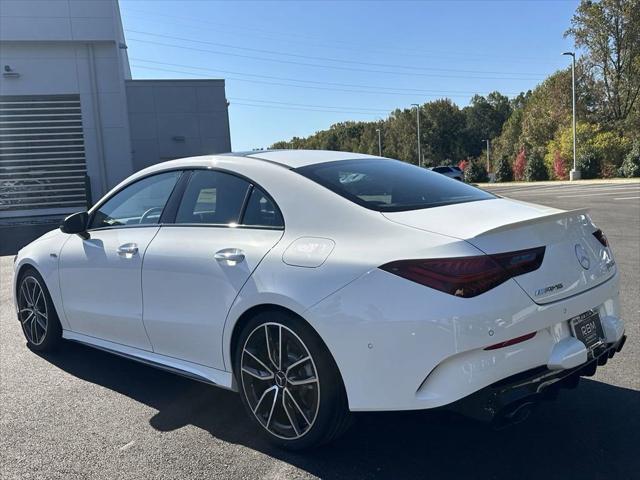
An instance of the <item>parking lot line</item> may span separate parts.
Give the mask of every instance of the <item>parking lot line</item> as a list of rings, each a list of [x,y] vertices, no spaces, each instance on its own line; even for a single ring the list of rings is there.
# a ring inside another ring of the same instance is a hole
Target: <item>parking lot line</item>
[[[613,199],[615,200],[627,200],[640,199],[640,196],[635,196],[633,197],[619,197]]]
[[[596,193],[574,194],[568,195],[556,195],[555,198],[563,198],[584,197],[599,196],[606,195],[610,195],[622,193],[628,193],[626,194],[636,193],[633,191],[624,191],[620,192],[619,190],[611,190],[604,193],[600,192]]]
[[[553,189],[530,188],[528,189],[508,189],[504,188],[500,189],[490,189],[490,191],[500,194],[505,194],[516,193],[520,195],[542,195],[571,192],[576,193],[590,192],[594,193],[608,191],[614,191],[621,192],[638,190],[638,186],[633,185],[628,186],[612,187],[602,187],[598,188],[588,187],[557,187]]]
[[[539,192],[554,190],[577,189],[583,189],[622,188],[636,187],[640,186],[640,183],[634,182],[613,184],[615,183],[592,184],[588,185],[577,184],[539,185],[534,182],[527,185],[509,186],[497,183],[490,184],[483,186],[486,188],[514,191],[528,191],[535,190]]]

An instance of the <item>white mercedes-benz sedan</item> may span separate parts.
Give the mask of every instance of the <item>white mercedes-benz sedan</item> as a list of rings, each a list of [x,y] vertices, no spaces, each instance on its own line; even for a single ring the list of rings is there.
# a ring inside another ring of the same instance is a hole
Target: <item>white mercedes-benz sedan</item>
[[[626,338],[620,314],[617,267],[606,238],[584,210],[564,211],[502,198],[431,171],[395,160],[358,154],[323,151],[268,151],[188,158],[166,162],[138,172],[114,188],[90,210],[68,216],[61,226],[21,249],[15,260],[15,304],[29,348],[42,351],[61,345],[61,339],[76,341],[238,392],[257,428],[278,445],[299,449],[330,441],[350,426],[350,412],[449,408],[476,418],[506,423],[524,419],[531,404],[554,395],[560,387],[572,387],[621,349]]]

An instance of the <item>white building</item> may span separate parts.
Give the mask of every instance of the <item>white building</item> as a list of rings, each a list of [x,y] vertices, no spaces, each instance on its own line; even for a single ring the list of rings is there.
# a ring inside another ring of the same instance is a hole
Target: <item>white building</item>
[[[0,0],[0,218],[66,214],[83,208],[131,173],[148,165],[176,157],[230,151],[230,137],[224,80],[132,80],[117,0]]]

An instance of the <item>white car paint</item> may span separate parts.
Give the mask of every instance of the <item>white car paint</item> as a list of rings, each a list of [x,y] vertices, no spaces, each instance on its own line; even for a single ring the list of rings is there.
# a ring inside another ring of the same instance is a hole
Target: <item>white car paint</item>
[[[599,311],[609,343],[619,340],[625,332],[618,305],[618,276],[611,252],[590,235],[596,229],[586,212],[566,212],[504,199],[495,199],[405,212],[383,213],[361,207],[290,169],[322,162],[373,157],[342,152],[276,151],[239,156],[225,155],[188,158],[151,166],[120,183],[106,197],[137,179],[163,170],[201,168],[229,170],[255,181],[275,199],[285,219],[285,230],[163,225],[92,232],[89,240],[55,230],[20,250],[14,268],[33,265],[44,277],[61,321],[64,337],[189,374],[222,387],[235,389],[231,364],[231,341],[236,323],[254,307],[277,305],[300,315],[318,332],[336,361],[344,382],[351,410],[395,410],[440,407],[502,379],[534,367],[568,368],[585,359],[586,349],[571,340],[567,319],[593,308]],[[465,257],[541,246],[547,245],[550,253],[539,270],[513,278],[474,298],[459,298],[421,285],[377,268],[388,262],[404,259]],[[238,247],[246,253],[246,261],[226,265],[213,258],[214,252]],[[573,250],[576,243],[582,243],[595,268],[587,274],[578,264]],[[485,347],[536,331],[532,340],[488,352]],[[115,253],[118,245],[136,243],[139,249],[138,258],[123,258]],[[536,298],[535,291],[561,279],[563,288]]]
[[[161,228],[145,255],[142,282],[145,327],[156,353],[223,370],[224,365],[221,339],[223,335],[224,321],[230,306],[264,256],[282,238],[282,231],[259,230],[176,225]],[[239,263],[223,260],[214,260],[213,253],[228,247],[238,248],[244,251],[245,259]]]
[[[142,273],[142,260],[144,252],[160,228],[156,225],[142,228],[128,229],[99,230],[92,232],[90,239],[84,239],[76,235],[68,236],[60,252],[59,268],[60,288],[63,301],[63,311],[72,331],[86,335],[149,351],[153,350],[143,323],[142,293],[140,289]],[[134,241],[138,246],[140,254],[125,257],[118,254],[117,250],[119,246]]]

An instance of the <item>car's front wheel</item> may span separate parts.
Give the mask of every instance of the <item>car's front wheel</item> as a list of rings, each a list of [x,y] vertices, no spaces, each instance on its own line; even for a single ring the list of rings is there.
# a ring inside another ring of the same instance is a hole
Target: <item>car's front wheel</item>
[[[18,283],[17,298],[18,318],[21,324],[24,335],[30,348],[39,351],[46,351],[54,349],[61,342],[62,330],[54,306],[47,288],[40,274],[34,268],[29,268],[22,273]]]
[[[249,414],[270,441],[288,449],[303,449],[329,442],[345,431],[350,424],[345,391],[337,368],[329,352],[316,333],[301,319],[283,312],[264,312],[255,316],[243,329],[238,339],[235,357],[235,370],[243,402]]]

